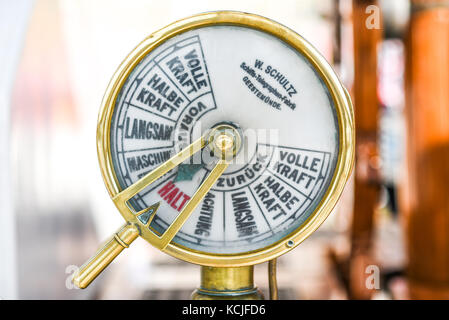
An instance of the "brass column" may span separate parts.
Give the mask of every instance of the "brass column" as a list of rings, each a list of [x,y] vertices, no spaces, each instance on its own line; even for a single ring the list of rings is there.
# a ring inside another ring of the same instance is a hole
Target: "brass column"
[[[365,12],[369,6],[378,6],[378,2],[374,0],[353,0],[353,26],[354,48],[354,80],[352,93],[354,102],[356,137],[356,162],[354,174],[354,200],[351,233],[351,248],[348,268],[349,286],[349,299],[370,299],[372,291],[365,287],[365,271],[367,266],[374,263],[371,254],[374,211],[378,204],[379,186],[377,166],[378,150],[377,146],[378,124],[378,115],[379,105],[377,97],[377,46],[381,39],[382,30],[374,28],[369,29],[366,24],[369,15]]]
[[[254,275],[253,277],[254,266],[236,267],[215,267],[201,266],[201,286],[193,292],[192,299],[197,300],[260,300],[264,298],[261,292],[254,285]]]
[[[401,213],[404,219],[406,231],[408,263],[407,272],[411,299],[449,299],[449,201],[448,192],[449,170],[449,25],[449,3],[445,1],[421,1],[413,0],[409,28],[406,41],[407,46],[406,93],[407,148],[407,163],[405,179],[402,184],[401,195]]]

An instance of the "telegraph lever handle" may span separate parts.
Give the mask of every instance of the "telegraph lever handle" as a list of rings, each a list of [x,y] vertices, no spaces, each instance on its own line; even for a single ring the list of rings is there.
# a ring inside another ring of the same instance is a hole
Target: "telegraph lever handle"
[[[109,238],[90,260],[85,263],[73,276],[72,281],[78,287],[82,289],[86,288],[114,259],[138,237],[139,232],[136,226],[130,223],[125,223],[115,234]]]

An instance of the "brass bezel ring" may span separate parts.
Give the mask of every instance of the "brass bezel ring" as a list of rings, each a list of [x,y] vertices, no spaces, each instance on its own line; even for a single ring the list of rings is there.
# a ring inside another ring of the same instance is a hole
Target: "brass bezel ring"
[[[353,107],[348,93],[329,64],[318,52],[315,48],[299,35],[290,29],[278,23],[261,16],[252,14],[232,11],[219,11],[199,14],[178,21],[152,34],[141,42],[126,58],[121,64],[113,76],[108,86],[104,97],[99,115],[97,131],[97,149],[101,172],[111,199],[121,191],[112,164],[110,144],[110,131],[111,121],[117,97],[121,89],[131,72],[147,54],[167,40],[177,35],[193,29],[215,25],[231,25],[252,28],[273,35],[286,43],[306,57],[324,82],[332,97],[336,111],[339,124],[339,153],[334,175],[326,192],[314,212],[300,227],[282,239],[271,245],[254,251],[237,254],[214,254],[196,251],[171,242],[163,251],[170,255],[185,261],[202,265],[220,267],[232,267],[253,265],[273,259],[289,251],[298,245],[320,226],[328,216],[337,202],[351,173],[354,160],[355,136]],[[132,224],[136,219],[130,208],[116,205],[123,217]],[[146,230],[141,230],[141,235],[144,239]]]

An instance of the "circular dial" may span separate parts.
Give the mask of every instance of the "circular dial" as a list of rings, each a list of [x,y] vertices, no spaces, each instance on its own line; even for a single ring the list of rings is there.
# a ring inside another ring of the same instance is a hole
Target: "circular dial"
[[[236,157],[176,235],[172,243],[201,252],[216,254],[236,254],[260,249],[273,244],[300,227],[313,213],[329,186],[334,175],[339,152],[339,124],[334,102],[326,84],[305,56],[277,37],[262,31],[242,26],[216,25],[189,30],[167,40],[146,55],[129,75],[116,100],[110,128],[111,154],[113,166],[121,190],[128,187],[217,124],[225,122],[236,126],[242,134],[242,146]],[[202,152],[166,174],[137,195],[129,202],[136,213],[159,201],[160,208],[149,226],[154,233],[161,234],[169,226],[211,170],[215,160],[207,147]]]

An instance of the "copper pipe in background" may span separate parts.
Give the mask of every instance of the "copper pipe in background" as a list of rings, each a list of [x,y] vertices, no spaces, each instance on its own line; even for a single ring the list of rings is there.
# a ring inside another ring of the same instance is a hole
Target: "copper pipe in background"
[[[354,181],[354,194],[353,217],[351,229],[351,249],[348,264],[348,293],[350,299],[370,299],[372,291],[365,287],[365,272],[367,265],[372,264],[371,253],[371,247],[373,228],[373,216],[378,203],[379,191],[379,162],[377,141],[378,129],[378,116],[379,104],[377,96],[377,46],[382,37],[381,20],[378,28],[372,28],[368,20],[370,15],[367,11],[368,6],[377,6],[380,20],[380,8],[377,1],[367,0],[353,0],[353,28],[354,50],[354,82],[352,91],[355,113],[356,139],[356,159]]]
[[[410,299],[449,299],[449,95],[449,5],[447,1],[413,1],[407,40],[406,99],[407,150],[405,177],[400,190],[400,203],[406,229],[408,264],[407,273]]]

